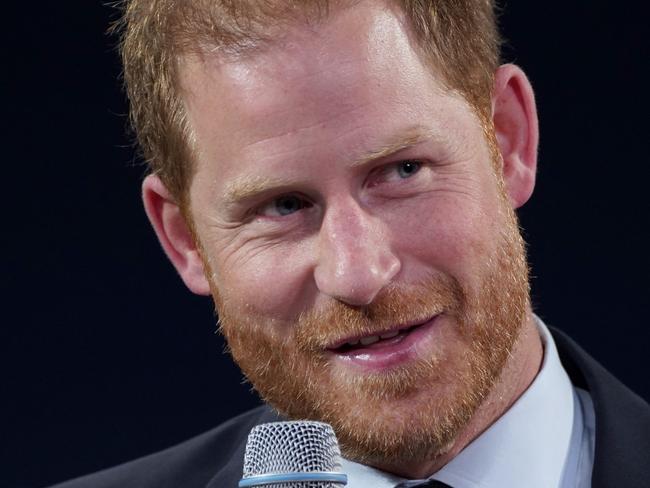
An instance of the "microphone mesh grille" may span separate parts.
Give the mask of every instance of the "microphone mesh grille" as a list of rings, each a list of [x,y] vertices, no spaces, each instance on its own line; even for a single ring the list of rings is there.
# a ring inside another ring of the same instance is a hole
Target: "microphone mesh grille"
[[[266,474],[279,473],[312,472],[324,471],[329,472],[341,472],[340,452],[337,439],[331,426],[325,423],[310,421],[291,421],[289,422],[274,422],[259,425],[253,428],[249,434],[244,461],[243,478]],[[308,488],[341,487],[339,484],[316,482],[303,482],[299,483],[280,483],[266,486],[270,488]]]

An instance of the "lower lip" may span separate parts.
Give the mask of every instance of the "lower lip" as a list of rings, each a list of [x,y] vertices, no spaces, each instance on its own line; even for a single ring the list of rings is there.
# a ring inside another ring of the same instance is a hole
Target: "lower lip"
[[[403,336],[399,336],[376,343],[369,347],[362,347],[339,353],[330,351],[336,360],[355,365],[369,371],[380,371],[396,367],[417,359],[418,353],[425,341],[429,340],[437,329],[436,325],[440,314],[421,324]]]

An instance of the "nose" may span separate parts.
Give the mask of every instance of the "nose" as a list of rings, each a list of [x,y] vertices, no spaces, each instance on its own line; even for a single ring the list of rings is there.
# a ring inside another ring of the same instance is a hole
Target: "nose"
[[[356,201],[352,200],[342,205],[328,208],[323,218],[318,241],[319,251],[314,273],[315,282],[321,292],[344,303],[355,306],[369,305],[376,296],[399,272],[401,264],[387,239],[385,226],[377,217],[370,215],[361,208]]]

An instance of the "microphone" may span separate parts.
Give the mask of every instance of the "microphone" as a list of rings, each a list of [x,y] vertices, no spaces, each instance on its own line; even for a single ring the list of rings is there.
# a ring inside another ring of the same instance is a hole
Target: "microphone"
[[[341,457],[337,439],[331,426],[325,423],[312,421],[288,421],[262,424],[253,428],[248,437],[244,460],[243,476],[239,483],[239,488],[243,488],[263,486],[265,488],[339,488],[347,484],[347,475],[341,472]]]

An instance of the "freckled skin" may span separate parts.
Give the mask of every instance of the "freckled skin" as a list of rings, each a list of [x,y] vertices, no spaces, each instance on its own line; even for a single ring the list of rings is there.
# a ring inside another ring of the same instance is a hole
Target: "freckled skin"
[[[361,2],[353,7],[333,11],[327,21],[309,28],[298,24],[274,45],[246,59],[228,60],[213,54],[185,58],[181,75],[189,121],[195,135],[198,157],[190,192],[191,213],[211,286],[224,317],[233,318],[226,330],[235,358],[250,377],[246,362],[264,361],[265,345],[290,348],[298,318],[338,303],[355,309],[372,305],[389,286],[412,287],[436,277],[451,277],[475,303],[485,303],[486,276],[509,251],[524,263],[516,225],[503,191],[480,120],[462,97],[447,91],[418,55],[398,14],[380,2]],[[512,266],[507,270],[516,277],[522,313],[508,329],[516,336],[502,356],[509,357],[487,395],[447,445],[431,448],[430,459],[402,459],[356,454],[358,458],[402,475],[416,477],[427,475],[442,466],[508,408],[534,378],[542,356],[528,305],[525,270]],[[408,398],[384,398],[372,412],[374,427],[389,429],[391,423],[404,423],[404,430],[417,431],[416,409],[431,408],[435,420],[448,392],[463,392],[462,379],[475,346],[461,330],[475,324],[461,324],[451,314],[444,319],[428,360],[437,367],[435,379],[422,379],[427,388],[410,392]],[[323,384],[343,387],[359,373],[341,364],[300,356],[301,352],[286,349],[297,369],[309,370],[313,381],[321,373]],[[272,181],[280,178],[287,183],[236,205],[225,204],[224,195],[233,183],[252,176]],[[383,146],[396,135],[415,130],[430,135],[411,147],[363,165],[351,164],[368,151]],[[346,405],[351,414],[362,419],[370,414],[364,402]],[[255,384],[262,394],[271,400],[277,385]],[[404,174],[403,161],[417,161],[417,170]],[[278,200],[294,196],[286,216]],[[489,296],[497,310],[502,296]],[[326,335],[328,324],[313,324]],[[480,324],[488,334],[491,323]]]

